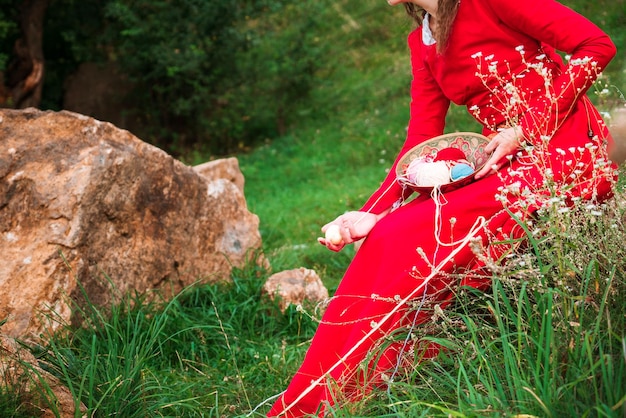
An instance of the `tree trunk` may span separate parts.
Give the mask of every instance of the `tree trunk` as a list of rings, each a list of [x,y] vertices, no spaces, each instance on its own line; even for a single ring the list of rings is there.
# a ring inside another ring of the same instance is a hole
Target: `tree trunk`
[[[41,101],[42,88],[44,77],[43,34],[44,17],[49,0],[23,0],[20,9],[19,22],[22,36],[16,41],[14,49],[15,55],[8,66],[5,76],[5,85],[8,96],[5,100],[5,105],[16,108],[38,107]]]

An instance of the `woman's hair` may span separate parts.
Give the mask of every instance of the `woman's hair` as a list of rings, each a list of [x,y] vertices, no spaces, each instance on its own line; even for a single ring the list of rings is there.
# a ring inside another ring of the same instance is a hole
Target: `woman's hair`
[[[434,31],[433,35],[437,43],[437,51],[441,53],[445,49],[450,33],[453,22],[455,18],[460,0],[438,0],[437,13],[437,20],[436,31]],[[405,3],[404,5],[408,15],[415,20],[418,25],[422,24],[424,16],[426,12],[423,8],[412,3]]]

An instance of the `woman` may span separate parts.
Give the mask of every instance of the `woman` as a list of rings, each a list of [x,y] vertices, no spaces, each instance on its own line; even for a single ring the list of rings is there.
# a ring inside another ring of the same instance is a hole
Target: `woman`
[[[425,312],[425,301],[445,307],[460,284],[481,288],[489,287],[489,275],[480,273],[486,260],[498,258],[505,249],[492,243],[521,238],[522,234],[510,214],[524,218],[541,207],[556,202],[564,206],[579,198],[596,202],[609,196],[615,179],[615,166],[608,161],[606,146],[612,142],[598,112],[583,95],[617,52],[609,37],[585,18],[553,0],[527,0],[522,4],[508,0],[388,0],[389,5],[403,4],[419,26],[408,37],[413,72],[411,114],[407,139],[385,181],[358,212],[345,213],[321,229],[325,231],[332,225],[339,225],[341,240],[318,239],[333,252],[366,236],[326,311],[302,365],[267,416],[300,416],[323,413],[324,408],[338,399],[354,399],[372,386],[384,384],[406,347],[394,343],[381,350],[391,331],[423,324],[433,315]],[[492,138],[486,150],[492,154],[486,165],[476,173],[474,182],[436,198],[423,194],[405,203],[406,191],[395,179],[395,168],[403,154],[421,142],[442,134],[449,102],[465,105],[483,126],[483,134]],[[467,245],[470,239],[478,240],[487,257],[480,257]],[[436,355],[436,348],[418,343],[416,349],[426,356]],[[565,63],[555,51],[571,54]]]

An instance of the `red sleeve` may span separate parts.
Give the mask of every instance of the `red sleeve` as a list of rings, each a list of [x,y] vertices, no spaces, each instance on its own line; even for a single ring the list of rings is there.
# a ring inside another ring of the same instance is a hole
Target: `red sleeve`
[[[526,0],[522,4],[508,0],[486,0],[494,13],[504,24],[537,40],[555,49],[571,55],[566,67],[560,74],[553,74],[553,80],[548,88],[549,94],[536,95],[534,100],[530,101],[528,110],[520,120],[520,125],[527,138],[532,139],[540,135],[550,135],[567,116],[578,98],[586,92],[617,52],[615,46],[608,36],[589,20],[567,7],[553,0]]]
[[[422,52],[421,27],[409,35],[408,41],[411,54],[411,61],[413,77],[411,85],[411,107],[407,138],[388,174],[378,190],[377,189],[360,210],[378,214],[390,208],[403,194],[402,187],[397,183],[395,173],[398,162],[407,151],[422,142],[443,133],[446,115],[450,102],[432,77],[429,69],[425,66]]]

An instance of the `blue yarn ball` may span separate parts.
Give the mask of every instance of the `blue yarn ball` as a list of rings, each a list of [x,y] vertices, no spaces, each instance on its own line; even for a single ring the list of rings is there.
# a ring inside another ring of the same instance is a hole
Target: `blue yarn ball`
[[[450,173],[451,180],[454,181],[459,180],[465,177],[469,176],[474,173],[474,169],[470,165],[463,163],[458,163],[451,168]]]

